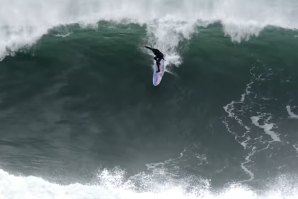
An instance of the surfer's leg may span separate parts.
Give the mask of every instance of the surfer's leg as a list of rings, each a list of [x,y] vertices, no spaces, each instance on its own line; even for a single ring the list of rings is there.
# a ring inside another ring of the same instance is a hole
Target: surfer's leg
[[[157,69],[157,73],[160,72],[160,59],[157,59],[156,61]]]
[[[155,55],[154,59],[156,62],[157,68],[157,72],[156,70],[157,73],[160,72],[160,59],[156,56]]]

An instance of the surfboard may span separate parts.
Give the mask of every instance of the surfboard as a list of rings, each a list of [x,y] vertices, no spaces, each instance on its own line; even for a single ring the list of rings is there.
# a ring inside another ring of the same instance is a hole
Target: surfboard
[[[154,86],[158,86],[160,83],[164,74],[165,70],[164,64],[164,60],[161,60],[160,63],[160,72],[157,73],[157,69],[158,69],[155,61],[153,68],[154,69],[153,72],[153,84]]]

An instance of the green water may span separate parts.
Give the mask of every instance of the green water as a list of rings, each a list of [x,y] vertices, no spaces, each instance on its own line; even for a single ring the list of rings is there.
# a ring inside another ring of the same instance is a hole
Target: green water
[[[297,153],[294,146],[298,143],[298,136],[295,130],[298,126],[298,122],[290,118],[285,106],[290,106],[293,112],[298,114],[297,75],[298,55],[298,32],[270,27],[263,31],[260,36],[240,43],[235,43],[223,33],[221,26],[217,24],[206,28],[199,28],[190,40],[182,42],[178,49],[184,62],[179,66],[167,66],[173,74],[166,73],[159,88],[152,86],[152,57],[143,47],[147,40],[145,26],[100,23],[98,28],[88,28],[82,29],[75,25],[56,28],[45,35],[35,46],[18,51],[15,56],[7,57],[0,63],[0,152],[0,167],[7,171],[29,175],[41,176],[47,179],[64,183],[73,182],[91,182],[99,169],[119,167],[127,171],[129,176],[143,171],[149,173],[153,171],[145,166],[149,163],[163,163],[154,168],[164,167],[178,179],[187,176],[193,176],[211,179],[212,184],[220,186],[233,181],[246,181],[251,185],[257,185],[280,174],[297,173]],[[279,136],[281,142],[273,142],[265,130],[253,124],[251,117],[260,116],[259,125],[273,124],[271,130]],[[232,108],[233,117],[229,117],[224,107],[232,102],[236,102]],[[240,144],[250,136],[246,149]],[[253,179],[241,165],[245,162],[244,166],[254,175]],[[72,33],[66,37],[56,37],[57,33],[61,34]],[[245,94],[245,100],[241,101],[241,94]]]

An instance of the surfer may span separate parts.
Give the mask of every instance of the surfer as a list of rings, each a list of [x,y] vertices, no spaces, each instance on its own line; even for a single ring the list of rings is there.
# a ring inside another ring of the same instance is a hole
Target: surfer
[[[147,46],[144,47],[152,51],[155,56],[154,59],[156,61],[157,69],[157,73],[160,72],[160,61],[163,60],[164,60],[164,54],[157,49],[152,48]]]

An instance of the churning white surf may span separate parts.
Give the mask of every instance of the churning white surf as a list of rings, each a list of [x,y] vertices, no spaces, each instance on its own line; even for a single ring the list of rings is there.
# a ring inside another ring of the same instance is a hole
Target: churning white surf
[[[132,22],[147,25],[148,37],[151,44],[166,52],[171,61],[176,64],[179,64],[180,58],[175,49],[182,39],[189,39],[197,26],[211,24],[209,23],[219,22],[223,25],[225,34],[230,36],[234,40],[239,41],[243,39],[247,39],[253,35],[258,35],[263,28],[269,25],[290,29],[298,29],[298,1],[296,0],[227,0],[108,0],[38,0],[0,0],[0,59],[14,52],[23,47],[30,46],[34,43],[51,28],[61,25],[65,25],[73,23],[88,24],[95,24],[99,21],[103,20],[119,22]]]
[[[218,192],[212,192],[207,186],[191,185],[196,188],[194,190],[188,189],[186,183],[176,184],[164,182],[142,190],[136,190],[133,184],[129,181],[123,181],[123,173],[110,173],[105,170],[99,176],[99,183],[92,185],[85,185],[77,183],[66,185],[61,185],[49,182],[41,178],[32,176],[26,177],[12,175],[0,169],[0,196],[7,199],[23,198],[24,199],[61,199],[59,198],[68,199],[140,199],[138,198],[147,199],[169,199],[167,198],[176,199],[232,199],[236,198],[249,199],[273,199],[277,198],[292,199],[296,198],[298,193],[298,189],[290,183],[289,178],[283,177],[274,182],[269,190],[265,190],[260,194],[253,190],[240,184],[236,185],[232,185]],[[150,181],[150,177],[142,180]]]

